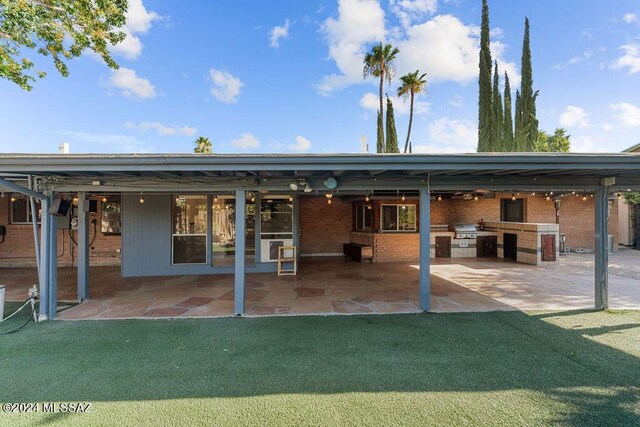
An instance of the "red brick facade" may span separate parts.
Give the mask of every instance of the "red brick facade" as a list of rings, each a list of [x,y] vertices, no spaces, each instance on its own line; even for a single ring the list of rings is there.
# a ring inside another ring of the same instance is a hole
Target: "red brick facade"
[[[4,243],[0,244],[0,267],[19,266],[35,266],[35,250],[32,224],[11,224],[10,200],[8,196],[0,199],[0,225],[6,225],[6,234]],[[98,200],[98,213],[90,213],[90,219],[96,218],[97,222],[96,227],[97,233],[94,233],[93,225],[90,225],[90,239],[95,238],[90,248],[90,265],[120,265],[121,235],[109,235],[101,233],[101,202]],[[77,257],[77,247],[71,239],[71,236],[77,242],[77,231],[72,231],[70,237],[69,230],[58,230],[58,258],[60,266],[67,266],[76,265]]]
[[[342,244],[349,241],[349,234],[352,229],[352,202],[333,196],[331,206],[327,202],[326,196],[300,197],[299,204],[300,253],[304,255],[319,254],[341,254],[343,250]]]

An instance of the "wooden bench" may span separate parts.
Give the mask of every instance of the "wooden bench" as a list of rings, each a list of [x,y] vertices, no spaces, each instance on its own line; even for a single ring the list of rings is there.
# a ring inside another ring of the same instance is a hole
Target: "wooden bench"
[[[355,260],[361,262],[365,260],[372,261],[373,257],[373,247],[371,246],[353,243],[343,243],[343,251],[344,255],[350,257]]]

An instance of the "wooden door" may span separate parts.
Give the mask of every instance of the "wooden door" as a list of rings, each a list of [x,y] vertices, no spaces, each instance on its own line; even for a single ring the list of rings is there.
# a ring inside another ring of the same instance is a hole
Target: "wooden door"
[[[541,260],[544,261],[556,261],[556,234],[542,234],[541,237],[541,247],[542,245]]]
[[[477,248],[477,257],[497,257],[497,236],[478,236],[476,244]]]
[[[510,259],[517,262],[517,235],[510,233],[503,233],[503,253],[504,251],[503,257],[506,259]]]
[[[436,236],[436,240],[435,257],[438,258],[451,258],[451,236]]]

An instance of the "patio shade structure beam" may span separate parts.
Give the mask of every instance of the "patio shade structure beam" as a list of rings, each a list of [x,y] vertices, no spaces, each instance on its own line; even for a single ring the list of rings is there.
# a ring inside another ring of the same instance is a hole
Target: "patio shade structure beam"
[[[428,188],[420,188],[420,202],[419,223],[421,224],[419,234],[419,289],[420,309],[423,311],[428,311],[430,307],[430,217],[430,193]]]
[[[246,191],[242,190],[238,190],[235,194],[236,196],[235,203],[236,201],[235,222],[236,227],[235,252],[234,298],[234,309],[237,316],[243,315],[245,310],[245,239]]]
[[[595,209],[595,307],[599,309],[608,309],[608,260],[609,248],[608,227],[609,207],[608,202],[609,186],[603,186],[596,192]]]
[[[83,301],[89,299],[89,204],[90,204],[85,193],[81,192],[78,195],[77,218],[78,216],[78,233],[77,246],[78,250],[77,283],[77,296],[79,301]]]

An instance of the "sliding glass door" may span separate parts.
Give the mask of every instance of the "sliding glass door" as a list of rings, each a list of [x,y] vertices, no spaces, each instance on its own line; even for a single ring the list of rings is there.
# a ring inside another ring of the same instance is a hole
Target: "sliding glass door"
[[[236,204],[235,197],[231,196],[214,196],[212,199],[212,262],[213,266],[225,266],[234,265],[235,260],[236,240]],[[255,204],[247,201],[245,212],[245,257],[247,265],[255,263]]]

